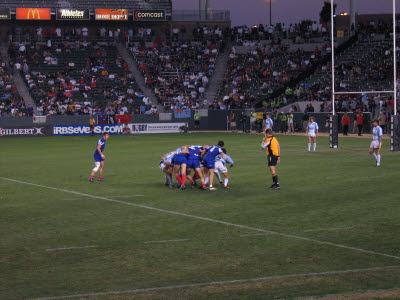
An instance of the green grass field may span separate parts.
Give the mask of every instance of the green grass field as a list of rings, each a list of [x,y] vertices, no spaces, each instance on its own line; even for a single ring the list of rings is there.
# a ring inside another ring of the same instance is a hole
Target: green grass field
[[[274,191],[266,189],[272,181],[267,169],[265,152],[260,149],[261,135],[194,133],[185,135],[111,136],[105,150],[106,157],[105,182],[88,183],[87,178],[93,166],[93,153],[98,137],[4,138],[0,138],[0,265],[0,299],[28,299],[35,298],[64,299],[66,295],[79,299],[262,299],[291,298],[400,288],[400,212],[398,154],[389,152],[389,140],[384,140],[382,168],[375,168],[373,159],[368,153],[369,139],[346,138],[340,140],[340,149],[328,149],[328,138],[319,138],[318,152],[306,153],[306,138],[298,136],[278,136],[281,147],[281,163],[277,168],[282,190]],[[224,139],[228,153],[237,163],[230,171],[230,190],[205,191],[195,190],[176,191],[163,186],[164,176],[158,168],[160,156],[185,144],[214,144]]]

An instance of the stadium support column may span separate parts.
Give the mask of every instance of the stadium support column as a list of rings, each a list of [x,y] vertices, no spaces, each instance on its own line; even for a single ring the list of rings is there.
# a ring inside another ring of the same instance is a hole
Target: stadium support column
[[[330,116],[329,125],[329,138],[330,148],[338,148],[338,116],[336,115],[332,115]]]
[[[400,116],[396,115],[392,115],[391,117],[390,130],[391,138],[391,142],[390,147],[391,151],[398,152],[400,151],[399,142],[399,136]]]
[[[355,13],[355,0],[350,0],[350,25],[349,23],[350,28],[350,32],[353,34],[355,31],[356,26]]]

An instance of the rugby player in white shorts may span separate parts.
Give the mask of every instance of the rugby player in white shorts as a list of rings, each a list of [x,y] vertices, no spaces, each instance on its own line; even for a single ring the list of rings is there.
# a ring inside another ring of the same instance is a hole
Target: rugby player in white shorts
[[[380,151],[382,144],[383,131],[381,127],[379,125],[379,121],[374,119],[373,124],[373,128],[372,141],[370,146],[369,153],[375,158],[376,162],[376,166],[379,167],[381,166],[381,156]]]
[[[311,143],[313,143],[313,150],[315,153],[316,149],[316,138],[318,135],[319,127],[317,123],[315,122],[315,118],[313,117],[311,117],[307,126],[307,129],[306,134],[308,137],[308,152],[310,152],[311,148]]]

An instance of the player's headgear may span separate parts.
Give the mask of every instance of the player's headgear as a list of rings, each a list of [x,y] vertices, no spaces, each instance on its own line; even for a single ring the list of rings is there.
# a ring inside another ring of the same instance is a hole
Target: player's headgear
[[[218,146],[223,147],[224,146],[224,142],[223,141],[219,141],[218,144]]]

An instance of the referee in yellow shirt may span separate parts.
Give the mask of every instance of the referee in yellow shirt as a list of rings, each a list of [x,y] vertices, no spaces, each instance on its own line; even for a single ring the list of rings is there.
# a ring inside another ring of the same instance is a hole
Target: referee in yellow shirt
[[[277,139],[273,135],[273,131],[269,128],[265,130],[264,134],[264,138],[261,144],[262,149],[267,149],[268,161],[268,163],[269,169],[272,175],[273,183],[269,188],[272,189],[279,190],[280,188],[278,177],[276,173],[276,165],[281,162],[280,161],[280,147]]]

